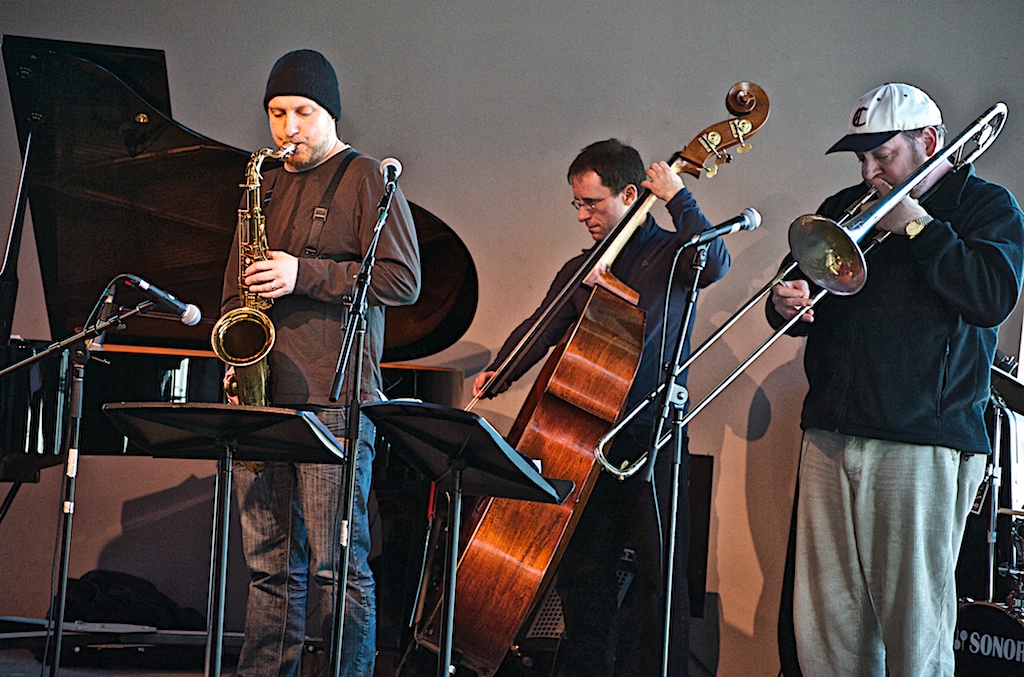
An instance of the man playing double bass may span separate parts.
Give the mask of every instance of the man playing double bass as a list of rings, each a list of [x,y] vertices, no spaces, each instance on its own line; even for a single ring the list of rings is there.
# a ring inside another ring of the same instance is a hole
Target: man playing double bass
[[[566,639],[560,651],[560,675],[594,677],[631,674],[648,675],[660,674],[663,621],[662,525],[668,524],[671,454],[658,456],[652,477],[650,471],[622,482],[601,472],[560,563],[557,587],[564,613]],[[646,312],[643,353],[624,408],[630,410],[661,382],[661,336],[666,330],[670,343],[678,334],[694,272],[684,253],[671,290],[666,289],[677,251],[695,235],[711,227],[680,178],[662,161],[645,169],[638,152],[615,138],[586,146],[569,167],[568,176],[578,220],[585,225],[596,244],[604,240],[629,211],[644,187],[666,203],[675,231],[664,230],[649,216],[630,238],[610,268],[613,275],[640,294],[638,306]],[[676,536],[670,674],[677,677],[687,675],[689,655],[689,604],[685,573],[689,539],[688,487],[689,460],[685,442],[680,472],[679,515]],[[563,265],[539,308],[513,331],[490,366],[475,379],[473,396],[494,396],[484,390],[491,377],[580,268],[590,249]],[[510,374],[505,387],[535,365],[580,317],[591,291],[581,285]],[[612,463],[636,459],[648,450],[654,415],[649,406],[618,435],[608,455]],[[722,241],[712,241],[700,280],[701,288],[721,278],[727,270],[731,259]],[[625,546],[634,549],[638,575],[619,611],[617,567]],[[685,333],[684,359],[688,354],[692,321]],[[685,371],[676,380],[685,384]],[[665,313],[666,293],[670,304]]]

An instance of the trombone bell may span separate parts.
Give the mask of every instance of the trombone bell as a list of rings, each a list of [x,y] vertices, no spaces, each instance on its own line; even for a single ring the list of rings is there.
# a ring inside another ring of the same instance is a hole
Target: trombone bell
[[[790,251],[806,277],[823,289],[840,296],[851,295],[859,292],[866,282],[866,261],[861,249],[844,228],[831,219],[816,215],[804,215],[795,220],[789,230]]]

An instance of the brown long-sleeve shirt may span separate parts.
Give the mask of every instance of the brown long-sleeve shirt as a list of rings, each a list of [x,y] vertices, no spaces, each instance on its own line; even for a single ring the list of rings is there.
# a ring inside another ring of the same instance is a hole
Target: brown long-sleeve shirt
[[[271,403],[276,406],[337,406],[345,401],[331,404],[328,398],[338,360],[348,308],[345,302],[353,291],[355,281],[378,220],[377,204],[385,189],[376,160],[362,155],[353,159],[331,201],[314,259],[303,255],[311,228],[313,214],[346,152],[342,152],[308,172],[292,173],[277,169],[267,172],[264,183],[265,218],[269,249],[287,252],[300,258],[294,293],[277,299],[269,313],[276,330],[276,341],[269,358],[271,374]],[[384,348],[384,306],[410,305],[418,299],[421,270],[417,238],[409,206],[399,188],[396,192],[380,237],[367,300],[367,332],[363,357],[362,400],[373,400],[382,383],[379,364]],[[238,234],[225,272],[222,313],[241,305],[238,284]]]

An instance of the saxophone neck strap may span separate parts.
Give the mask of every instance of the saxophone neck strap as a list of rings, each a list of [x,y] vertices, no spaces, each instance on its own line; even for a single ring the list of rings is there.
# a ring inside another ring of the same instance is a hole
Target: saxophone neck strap
[[[305,247],[303,249],[303,257],[310,258],[316,258],[323,227],[328,214],[328,207],[350,163],[358,154],[355,150],[350,148],[339,164],[319,204],[313,211],[311,226]]]

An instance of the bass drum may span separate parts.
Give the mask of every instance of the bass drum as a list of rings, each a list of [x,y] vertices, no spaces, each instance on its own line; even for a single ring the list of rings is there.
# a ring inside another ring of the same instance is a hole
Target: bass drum
[[[954,639],[957,677],[1020,677],[1024,672],[1024,622],[1001,605],[987,602],[975,602],[962,606],[959,611],[957,627]]]

